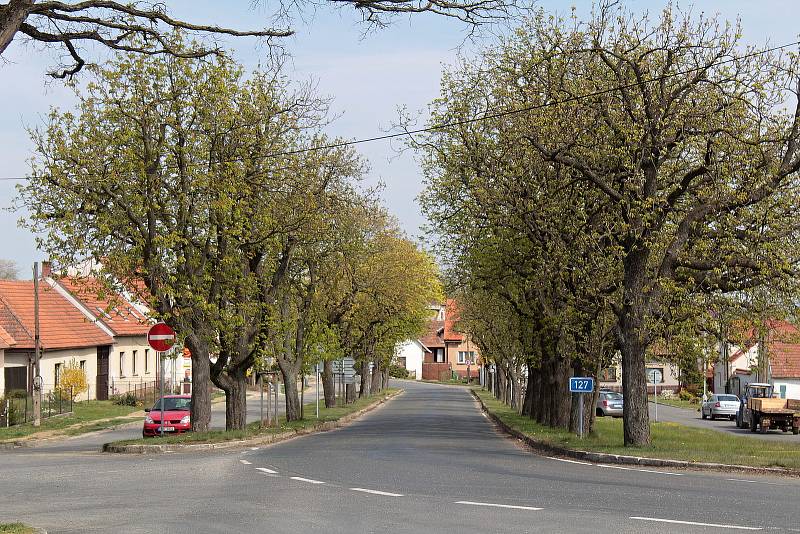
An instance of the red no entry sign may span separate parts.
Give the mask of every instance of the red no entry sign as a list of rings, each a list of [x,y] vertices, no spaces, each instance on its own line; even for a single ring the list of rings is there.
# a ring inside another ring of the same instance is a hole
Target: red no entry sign
[[[176,335],[173,329],[164,323],[158,323],[153,325],[148,332],[147,339],[150,346],[155,350],[161,352],[165,352],[171,349],[176,340]]]

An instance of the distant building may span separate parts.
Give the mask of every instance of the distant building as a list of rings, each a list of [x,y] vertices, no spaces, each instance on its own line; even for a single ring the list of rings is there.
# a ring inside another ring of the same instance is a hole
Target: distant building
[[[459,318],[457,302],[453,299],[448,299],[445,304],[431,305],[432,318],[429,322],[426,334],[418,339],[405,341],[396,347],[396,361],[407,369],[416,379],[439,380],[446,380],[452,377],[453,373],[464,379],[468,373],[471,378],[479,377],[480,356],[478,348],[471,340],[468,334],[458,331],[455,325]]]

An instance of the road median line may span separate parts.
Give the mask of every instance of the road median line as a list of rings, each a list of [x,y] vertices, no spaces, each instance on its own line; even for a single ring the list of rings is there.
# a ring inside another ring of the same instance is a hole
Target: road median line
[[[629,519],[635,520],[683,525],[694,526],[699,526],[717,528],[742,530],[755,531],[763,530],[763,527],[756,527],[726,524],[720,524],[699,522],[691,521],[677,520],[658,518],[654,518],[638,516],[633,516]]]
[[[512,505],[492,503],[488,503],[469,501],[456,501],[454,504],[470,505],[475,506],[488,507],[492,507],[508,509],[516,509],[532,511],[540,511],[544,508],[518,505]]]
[[[103,445],[102,451],[108,453],[133,454],[154,454],[174,452],[185,452],[252,447],[256,445],[263,446],[270,445],[303,436],[332,430],[346,426],[360,417],[402,394],[404,389],[399,390],[382,396],[357,411],[342,416],[335,420],[314,423],[308,427],[289,430],[278,433],[255,436],[251,438],[207,443],[200,442],[196,443],[124,444],[107,443]]]
[[[780,467],[763,467],[705,462],[698,462],[613,454],[581,450],[564,447],[536,439],[529,436],[505,423],[501,418],[488,409],[483,400],[475,391],[469,391],[478,403],[483,414],[489,418],[500,430],[524,443],[535,453],[547,457],[559,456],[570,459],[588,462],[594,465],[609,464],[620,464],[628,466],[638,466],[705,470],[710,471],[754,473],[780,475],[796,477],[800,476],[800,470]]]

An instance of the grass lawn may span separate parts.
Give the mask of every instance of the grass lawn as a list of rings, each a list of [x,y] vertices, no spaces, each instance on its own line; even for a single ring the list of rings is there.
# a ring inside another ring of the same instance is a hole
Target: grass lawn
[[[661,404],[693,411],[700,411],[700,406],[699,402],[692,403],[692,402],[679,399],[680,398],[666,399],[660,396],[658,398],[658,403]],[[649,399],[652,403],[655,399],[655,397],[651,395]]]
[[[0,441],[18,439],[42,432],[57,431],[62,431],[66,434],[73,435],[117,425],[122,421],[118,419],[141,409],[136,407],[115,405],[112,401],[83,401],[74,403],[73,414],[43,419],[40,427],[36,428],[30,423],[12,426],[8,428],[0,428]],[[97,420],[113,418],[115,422],[111,421],[98,423]]]
[[[515,411],[497,400],[487,391],[475,388],[476,393],[481,397],[488,409],[510,426],[533,438],[550,444],[583,450],[607,453],[702,462],[713,462],[764,467],[776,466],[800,469],[800,436],[796,442],[775,442],[756,438],[728,436],[716,431],[689,427],[673,423],[651,423],[652,445],[639,448],[623,447],[622,418],[596,418],[595,434],[582,439],[567,431],[543,426],[526,417],[517,415]]]
[[[0,525],[0,534],[30,534],[36,532],[36,530],[21,523],[4,523]]]
[[[203,432],[194,432],[161,438],[144,438],[114,442],[115,445],[136,444],[203,443],[210,443],[241,440],[269,434],[275,434],[291,430],[297,430],[305,428],[312,428],[318,423],[338,420],[343,416],[357,411],[377,401],[385,395],[396,392],[400,388],[387,388],[381,394],[359,399],[351,404],[329,408],[324,408],[324,402],[321,398],[319,419],[315,417],[315,403],[307,403],[304,410],[305,420],[287,422],[284,417],[279,417],[279,426],[262,429],[259,422],[248,424],[245,430],[226,431],[218,430]]]

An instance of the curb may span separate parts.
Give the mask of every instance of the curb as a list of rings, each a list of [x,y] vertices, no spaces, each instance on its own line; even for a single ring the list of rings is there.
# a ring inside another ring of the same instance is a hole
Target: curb
[[[736,472],[779,475],[796,477],[800,476],[800,470],[776,467],[760,467],[704,462],[697,462],[623,455],[577,450],[550,444],[532,438],[509,426],[487,408],[480,397],[471,389],[471,393],[479,404],[483,413],[504,432],[524,443],[535,452],[544,454],[597,463],[614,464],[685,469],[693,469],[726,472]]]
[[[403,393],[405,391],[401,389],[399,391],[386,395],[363,408],[355,412],[343,416],[337,420],[318,423],[309,428],[288,431],[275,434],[269,434],[250,439],[211,443],[181,444],[183,443],[146,445],[142,444],[132,445],[116,445],[112,443],[107,443],[103,445],[102,451],[107,453],[140,454],[216,450],[257,445],[268,445],[305,435],[333,430],[345,426],[354,420],[371,411]]]

